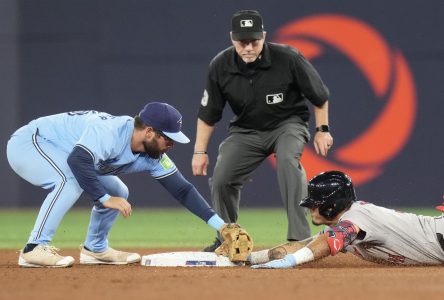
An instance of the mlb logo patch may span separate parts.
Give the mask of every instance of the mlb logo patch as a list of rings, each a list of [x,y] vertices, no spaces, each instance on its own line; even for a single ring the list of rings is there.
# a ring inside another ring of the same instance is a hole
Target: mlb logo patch
[[[283,102],[283,93],[277,93],[279,94],[274,94],[266,95],[266,103],[269,104],[275,104]]]
[[[241,20],[240,22],[240,26],[243,27],[253,27],[253,20]]]

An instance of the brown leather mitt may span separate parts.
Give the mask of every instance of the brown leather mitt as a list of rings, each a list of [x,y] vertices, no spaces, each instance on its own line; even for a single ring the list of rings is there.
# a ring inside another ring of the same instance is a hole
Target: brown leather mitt
[[[221,236],[223,239],[222,245],[218,247],[214,252],[218,255],[222,255],[227,257],[233,262],[245,262],[253,249],[253,241],[250,235],[242,228],[237,224],[231,223],[224,225],[220,231]]]

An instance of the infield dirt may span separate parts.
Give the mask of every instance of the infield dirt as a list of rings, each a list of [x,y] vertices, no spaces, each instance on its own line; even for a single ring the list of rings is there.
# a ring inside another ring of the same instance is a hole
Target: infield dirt
[[[0,299],[77,299],[164,299],[187,300],[208,299],[212,300],[223,299],[272,299],[276,300],[289,299],[326,299],[330,300],[341,299],[375,300],[380,299],[401,299],[405,300],[416,299],[444,299],[444,266],[432,267],[401,267],[383,266],[366,262],[347,254],[342,254],[289,270],[253,270],[248,267],[222,268],[163,268],[143,267],[138,264],[127,266],[84,266],[78,264],[79,250],[63,250],[60,254],[73,256],[77,262],[73,267],[64,269],[32,268],[21,268],[17,266],[18,251],[8,250],[0,250]],[[191,249],[136,249],[142,255],[154,253],[178,251]]]

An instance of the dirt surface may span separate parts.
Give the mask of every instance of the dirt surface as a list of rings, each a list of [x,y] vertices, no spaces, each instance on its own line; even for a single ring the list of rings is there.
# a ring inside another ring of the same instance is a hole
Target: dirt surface
[[[365,262],[348,254],[342,254],[290,270],[253,270],[247,267],[223,268],[208,267],[192,268],[165,268],[143,267],[138,264],[127,266],[85,266],[77,264],[70,268],[21,268],[17,266],[18,251],[0,250],[0,299],[77,299],[171,299],[180,300],[209,299],[213,300],[222,299],[272,299],[276,300],[287,299],[299,300],[306,299],[373,299],[401,299],[405,300],[416,299],[444,299],[444,266],[436,267],[399,267],[383,266]],[[154,249],[144,250],[138,249],[137,252],[143,255],[154,253],[180,251],[177,249]],[[74,256],[78,262],[79,250],[63,250],[60,254]]]

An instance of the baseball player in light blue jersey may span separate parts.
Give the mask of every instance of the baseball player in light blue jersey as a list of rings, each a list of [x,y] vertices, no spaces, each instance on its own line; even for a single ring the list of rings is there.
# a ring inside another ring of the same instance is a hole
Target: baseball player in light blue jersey
[[[156,179],[185,207],[218,231],[223,227],[224,222],[207,203],[192,184],[185,179],[170,158],[165,154],[176,143],[188,143],[189,139],[181,132],[182,116],[174,107],[165,103],[153,102],[147,104],[136,117],[124,116],[113,116],[106,113],[94,111],[76,111],[41,117],[18,129],[11,137],[7,146],[7,158],[13,170],[24,179],[49,191],[42,205],[33,229],[26,245],[19,255],[19,265],[25,267],[68,267],[74,263],[74,257],[58,255],[56,248],[49,245],[63,217],[84,191],[91,196],[94,203],[86,239],[80,253],[80,264],[126,264],[139,262],[141,258],[139,254],[115,250],[108,246],[108,234],[119,213],[126,217],[131,215],[132,209],[128,200],[128,187],[115,175],[142,172],[147,172]]]
[[[308,196],[302,200],[300,205],[310,209],[313,225],[328,225],[319,234],[303,242],[294,242],[281,245],[271,249],[251,253],[249,261],[253,264],[252,268],[289,268],[341,252],[350,252],[362,259],[378,263],[401,265],[433,265],[444,264],[444,214],[436,217],[424,216],[392,210],[362,201],[356,201],[356,194],[350,178],[342,172],[336,171],[329,171],[316,176],[309,182],[308,191]],[[436,208],[443,211],[441,205]]]

